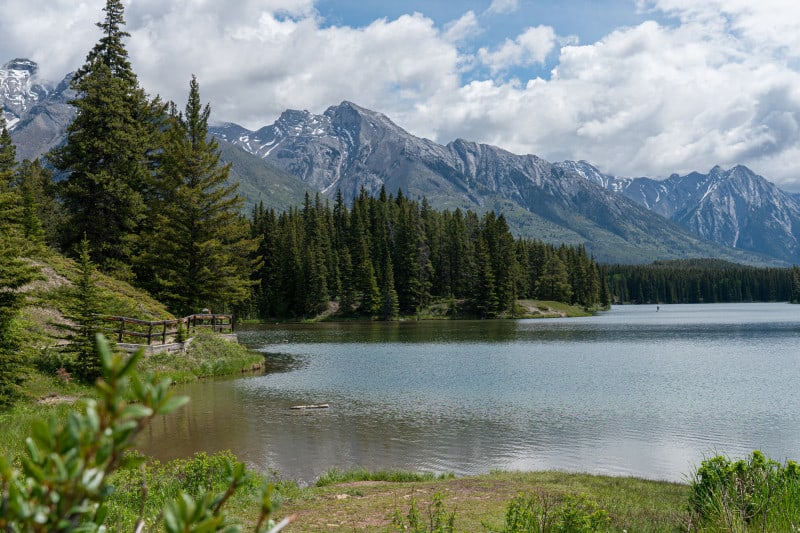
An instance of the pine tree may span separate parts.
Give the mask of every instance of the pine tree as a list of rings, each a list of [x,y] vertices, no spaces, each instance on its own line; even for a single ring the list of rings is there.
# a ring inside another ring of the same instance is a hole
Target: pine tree
[[[367,315],[372,315],[378,312],[380,305],[380,292],[372,259],[371,249],[371,242],[368,230],[369,212],[369,197],[363,188],[354,204],[350,219],[350,231],[349,246],[352,262],[352,283],[354,295],[354,303],[358,305],[358,311]]]
[[[96,280],[96,268],[91,259],[89,240],[85,239],[80,243],[78,259],[79,276],[73,290],[72,303],[67,313],[67,317],[73,325],[68,327],[67,339],[69,343],[66,350],[74,359],[72,368],[75,375],[82,381],[86,383],[92,383],[101,375],[101,362],[96,347],[95,337],[100,330],[101,301]]]
[[[16,150],[9,135],[3,115],[0,108],[0,406],[10,404],[19,392],[18,386],[23,381],[25,372],[25,360],[20,349],[16,321],[19,311],[24,304],[25,295],[18,289],[37,278],[38,270],[21,256],[28,247],[20,222],[22,211],[22,202],[17,190],[12,183],[16,166],[15,158]]]
[[[175,312],[185,314],[207,308],[223,310],[248,298],[253,284],[250,278],[254,266],[251,259],[257,246],[256,240],[251,238],[248,223],[237,213],[243,201],[236,193],[237,185],[227,185],[230,165],[221,165],[217,142],[208,136],[208,122],[210,107],[201,105],[198,82],[193,76],[185,116],[173,111],[156,175],[150,227],[144,233],[142,252],[137,258],[136,265],[140,281]]]
[[[25,159],[17,171],[20,194],[22,198],[23,212],[22,225],[27,239],[38,243],[42,243],[55,248],[58,244],[58,236],[64,222],[62,209],[57,200],[57,185],[53,178],[52,171],[43,167],[41,161],[38,159],[32,162]]]
[[[67,129],[67,142],[50,155],[55,167],[68,174],[60,192],[69,220],[63,227],[62,244],[68,251],[85,236],[90,242],[93,259],[104,269],[124,274],[133,251],[139,226],[144,217],[145,195],[150,180],[152,155],[159,145],[160,120],[165,111],[158,99],[150,102],[138,82],[129,62],[123,40],[128,34],[122,30],[124,24],[122,3],[118,0],[107,0],[105,20],[98,24],[104,35],[87,56],[85,63],[76,73],[71,82],[71,87],[79,96],[71,102],[76,107],[77,116]]]
[[[572,297],[572,288],[569,282],[569,273],[564,262],[557,253],[553,253],[544,265],[544,270],[542,275],[536,283],[536,294],[538,299],[562,302],[570,302]]]
[[[380,313],[383,320],[388,321],[398,318],[400,309],[398,295],[394,285],[394,275],[391,260],[388,261],[384,268],[386,272],[381,291],[381,306]]]
[[[473,285],[471,292],[471,305],[477,314],[482,318],[490,318],[495,316],[498,304],[497,295],[495,289],[495,282],[491,259],[488,246],[484,238],[479,236],[475,244],[475,259],[476,271],[474,276]]]
[[[0,227],[9,233],[9,237],[13,236],[19,239],[21,229],[20,222],[23,218],[23,210],[22,199],[14,183],[17,165],[16,160],[16,148],[8,131],[2,109],[0,107]],[[16,245],[22,241],[18,240]]]
[[[26,362],[19,345],[19,334],[16,322],[19,311],[24,304],[25,295],[18,290],[23,286],[37,278],[38,270],[19,256],[18,248],[4,229],[0,235],[0,406],[10,404],[17,396],[19,391],[18,387],[25,377]]]

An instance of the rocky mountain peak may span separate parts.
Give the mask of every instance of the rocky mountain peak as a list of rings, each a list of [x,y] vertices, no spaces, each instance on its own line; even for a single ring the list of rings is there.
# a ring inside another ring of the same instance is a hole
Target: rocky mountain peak
[[[17,156],[18,160],[37,158],[62,142],[67,125],[72,122],[75,115],[75,109],[69,102],[75,97],[75,93],[70,89],[71,73],[64,77],[57,85],[41,80],[38,74],[39,68],[37,62],[24,58],[16,58],[5,63],[0,70],[0,102],[8,128],[17,147]]]
[[[9,129],[12,130],[29,110],[38,103],[46,98],[50,91],[49,87],[37,81],[36,74],[39,66],[34,61],[23,58],[16,58],[4,64],[0,71],[0,104],[3,108]]]
[[[293,110],[289,109],[282,112],[275,125],[278,125],[289,128],[302,128],[303,125],[309,121],[312,115],[309,111],[303,110]]]
[[[31,60],[24,58],[16,58],[6,63],[3,67],[3,69],[10,70],[25,71],[29,72],[31,76],[35,75],[38,70],[38,64]]]

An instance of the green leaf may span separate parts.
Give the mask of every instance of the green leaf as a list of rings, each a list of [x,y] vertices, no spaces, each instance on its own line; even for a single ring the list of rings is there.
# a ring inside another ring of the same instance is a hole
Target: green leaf
[[[130,404],[125,407],[120,415],[121,418],[129,418],[138,419],[145,418],[149,417],[153,415],[153,409],[144,405],[140,404]]]
[[[189,402],[190,398],[187,396],[175,396],[167,399],[158,409],[158,414],[168,414],[185,405]]]
[[[104,372],[105,374],[110,374],[113,368],[113,354],[109,344],[104,335],[98,333],[96,336],[96,345],[97,351],[100,357]]]
[[[84,471],[82,478],[82,482],[86,488],[88,490],[92,492],[98,492],[105,478],[105,474],[103,470],[95,468]]]
[[[34,421],[32,428],[32,438],[40,448],[41,448],[46,452],[52,450],[55,445],[54,438],[53,438],[57,430],[54,423],[49,424],[41,420]]]
[[[119,373],[120,376],[125,376],[130,374],[133,370],[138,362],[144,355],[144,348],[140,348],[133,353],[124,364]]]
[[[26,446],[30,459],[35,463],[41,463],[42,459],[42,455],[40,450],[33,438],[29,437],[25,441]]]

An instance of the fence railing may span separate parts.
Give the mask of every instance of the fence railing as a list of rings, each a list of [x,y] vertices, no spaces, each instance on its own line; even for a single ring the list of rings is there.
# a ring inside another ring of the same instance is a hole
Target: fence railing
[[[130,340],[135,344],[145,344],[150,345],[155,341],[165,345],[168,340],[173,340],[178,336],[181,325],[188,336],[199,329],[209,329],[214,332],[227,333],[233,333],[234,329],[233,315],[223,314],[208,314],[194,314],[183,318],[155,321],[147,321],[126,317],[102,315],[100,319],[114,325],[107,325],[104,329],[109,333],[114,335],[119,343]],[[146,343],[141,341],[146,338]]]

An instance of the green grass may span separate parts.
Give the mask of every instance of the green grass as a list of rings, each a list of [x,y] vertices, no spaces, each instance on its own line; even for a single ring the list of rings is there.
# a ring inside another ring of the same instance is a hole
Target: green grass
[[[452,474],[446,474],[438,475],[427,472],[416,472],[401,470],[384,470],[372,471],[362,468],[346,470],[342,470],[337,468],[331,468],[320,476],[315,483],[315,487],[323,487],[337,484],[353,482],[366,481],[407,482],[419,482],[452,479],[456,476]]]
[[[466,477],[404,482],[365,480],[351,480],[303,489],[299,495],[285,502],[278,515],[298,513],[298,519],[292,526],[291,532],[352,531],[387,531],[393,515],[407,516],[412,497],[424,518],[435,501],[436,494],[440,494],[444,508],[448,513],[455,513],[455,531],[466,532],[488,531],[487,526],[501,531],[509,503],[521,494],[532,494],[560,504],[572,497],[585,497],[607,512],[610,520],[610,531],[661,532],[685,531],[688,520],[687,506],[689,491],[688,485],[638,479],[555,472],[496,472],[490,474]],[[350,477],[345,472],[342,479]]]
[[[208,332],[198,332],[188,346],[185,353],[160,353],[152,355],[143,359],[140,365],[140,369],[157,377],[171,377],[175,383],[183,383],[193,381],[200,378],[215,377],[239,374],[259,369],[263,363],[263,354],[249,350],[235,342],[226,340],[215,334]]]

